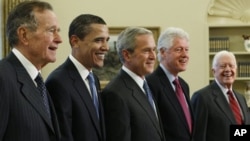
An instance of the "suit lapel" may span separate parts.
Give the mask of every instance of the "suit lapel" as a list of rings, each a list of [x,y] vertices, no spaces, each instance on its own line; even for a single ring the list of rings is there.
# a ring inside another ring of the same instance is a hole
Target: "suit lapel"
[[[242,112],[242,116],[244,117],[244,122],[246,123],[249,121],[245,121],[249,118],[247,117],[248,111],[247,106],[243,105],[242,104],[246,103],[244,98],[243,98],[239,96],[241,94],[238,94],[238,93],[234,91],[234,93],[237,99]]]
[[[14,55],[13,53],[10,53],[10,56],[7,58],[14,67],[16,71],[17,75],[18,82],[20,83],[20,86],[22,86],[20,90],[21,92],[27,100],[32,106],[41,116],[51,129],[54,133],[54,129],[50,119],[46,112],[46,110],[43,104],[42,98],[40,96],[39,92],[36,87],[28,73],[19,61]]]
[[[89,113],[91,117],[92,120],[93,118],[93,122],[100,136],[101,136],[100,125],[98,118],[97,120],[97,115],[95,111],[96,111],[92,101],[92,99],[88,90],[85,84],[77,70],[72,62],[68,59],[66,63],[68,64],[70,69],[68,70],[72,70],[74,71],[69,71],[70,77],[72,78],[75,88],[78,92],[78,93],[86,107],[87,107]]]
[[[161,84],[164,91],[163,94],[167,97],[169,102],[171,103],[174,108],[177,114],[178,112],[179,116],[178,116],[183,123],[183,126],[184,124],[186,128],[189,132],[189,128],[185,118],[184,112],[182,112],[182,108],[181,105],[180,105],[175,92],[173,88],[172,89],[172,85],[164,72],[159,66],[156,71],[157,74],[159,78]],[[187,93],[185,92],[187,91],[183,90],[184,93]],[[186,94],[184,94],[185,96],[186,98]],[[179,104],[176,104],[177,103]],[[190,107],[190,104],[189,105]]]
[[[232,113],[229,105],[224,95],[217,84],[215,83],[217,82],[213,82],[211,85],[212,88],[211,88],[213,92],[211,93],[215,96],[214,97],[215,102],[219,108],[220,110],[221,108],[222,113],[226,115],[225,116],[233,123],[236,123],[236,121],[235,121],[233,113]]]
[[[124,80],[125,86],[131,90],[132,92],[132,94],[135,99],[141,106],[145,111],[149,117],[151,121],[152,121],[154,126],[157,130],[160,135],[162,135],[161,132],[158,121],[158,119],[157,119],[154,111],[147,99],[145,95],[141,89],[135,82],[125,71],[121,70],[120,74],[123,80]]]

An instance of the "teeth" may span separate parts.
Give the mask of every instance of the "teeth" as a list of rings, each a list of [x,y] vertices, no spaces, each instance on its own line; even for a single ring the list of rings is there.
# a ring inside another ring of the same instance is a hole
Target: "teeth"
[[[224,74],[224,76],[229,77],[232,75],[230,74]]]
[[[180,62],[185,63],[187,62],[187,59],[181,59]]]
[[[103,60],[105,57],[105,55],[103,54],[98,54],[97,56],[98,58]]]

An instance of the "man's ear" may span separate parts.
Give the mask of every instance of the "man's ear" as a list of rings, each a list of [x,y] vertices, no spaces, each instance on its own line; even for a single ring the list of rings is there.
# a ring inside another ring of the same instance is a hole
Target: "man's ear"
[[[72,48],[78,48],[79,47],[78,43],[80,39],[75,35],[72,35],[70,38],[70,43]]]
[[[131,53],[127,50],[122,50],[122,53],[124,60],[129,61],[130,57],[131,57]]]
[[[215,73],[215,69],[213,68],[211,69],[213,76]]]
[[[18,37],[20,42],[22,42],[22,44],[28,45],[28,29],[22,26],[20,26],[17,30],[17,35]]]

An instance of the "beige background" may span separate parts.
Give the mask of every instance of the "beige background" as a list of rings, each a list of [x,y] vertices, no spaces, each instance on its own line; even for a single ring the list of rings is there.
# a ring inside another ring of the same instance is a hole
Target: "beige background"
[[[98,15],[104,18],[109,26],[159,26],[163,30],[170,26],[180,27],[187,31],[190,35],[190,60],[187,71],[180,74],[189,83],[191,95],[196,90],[208,84],[208,66],[208,52],[207,43],[208,45],[207,36],[207,6],[210,0],[155,0],[157,1],[134,0],[97,0],[44,0],[51,3],[54,8],[54,10],[58,16],[61,27],[61,35],[63,39],[63,43],[59,47],[57,54],[57,60],[55,63],[47,65],[43,70],[43,75],[46,77],[51,71],[65,60],[70,52],[70,48],[67,35],[68,31],[68,27],[73,18],[83,13],[89,13]]]
[[[210,0],[157,0],[153,1],[149,0],[148,1],[142,0],[104,0],[44,0],[52,4],[58,17],[61,28],[61,34],[63,42],[59,47],[57,54],[57,61],[52,64],[48,64],[42,71],[43,76],[46,78],[48,74],[66,59],[70,53],[70,48],[67,35],[68,33],[68,26],[73,19],[80,14],[89,13],[98,15],[104,18],[104,19],[110,27],[129,26],[144,26],[148,27],[153,26],[159,26],[161,30],[171,26],[180,27],[182,28],[190,34],[190,60],[187,71],[183,72],[180,75],[189,83],[191,95],[195,91],[208,84],[209,80],[208,48],[208,33],[207,10]]]

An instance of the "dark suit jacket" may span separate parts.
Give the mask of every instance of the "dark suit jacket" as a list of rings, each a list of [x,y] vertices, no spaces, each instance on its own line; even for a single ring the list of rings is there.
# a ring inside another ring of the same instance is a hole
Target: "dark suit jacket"
[[[42,98],[33,81],[26,70],[22,65],[15,55],[11,52],[9,56],[0,62],[0,140],[3,141],[59,141],[59,129],[53,104],[50,97],[48,96],[50,106],[51,114],[51,120],[48,116],[44,107]]]
[[[190,134],[187,122],[186,121],[184,113],[173,88],[170,83],[171,83],[166,75],[160,66],[158,66],[156,70],[151,74],[147,76],[147,80],[151,89],[152,90],[158,104],[159,110],[161,117],[165,134],[166,140],[169,141],[191,141],[192,139],[192,134]],[[179,81],[184,93],[188,103],[189,107],[191,107],[189,95],[189,87],[187,83],[180,77],[179,76]],[[193,126],[194,128],[194,117],[192,113],[193,113],[191,108],[191,113]],[[193,131],[195,130],[193,127]]]
[[[46,81],[46,85],[50,93],[55,106],[58,117],[58,122],[59,120],[62,136],[62,141],[105,141],[105,133],[103,112],[101,100],[99,100],[100,106],[100,123],[98,120],[94,105],[92,99],[88,90],[84,82],[81,77],[76,68],[70,59],[67,59],[65,62],[50,74]],[[97,90],[97,92],[100,92],[100,86],[99,81],[95,75],[95,79]]]
[[[216,82],[214,80],[214,82],[202,89],[194,93],[191,100],[194,110],[197,121],[196,124],[195,140],[196,141],[229,141],[230,134],[229,133],[230,129],[230,125],[236,123],[234,116],[226,99],[224,95]],[[246,124],[250,124],[249,115],[247,107],[246,102],[243,96],[234,91],[234,93],[240,105],[244,118],[244,123]]]
[[[162,132],[161,128],[158,122],[153,109],[147,99],[146,96],[141,89],[137,84],[125,71],[121,70],[119,74],[107,85],[103,91],[102,96],[105,114],[106,127],[107,135],[107,141],[164,141],[164,136]]]

